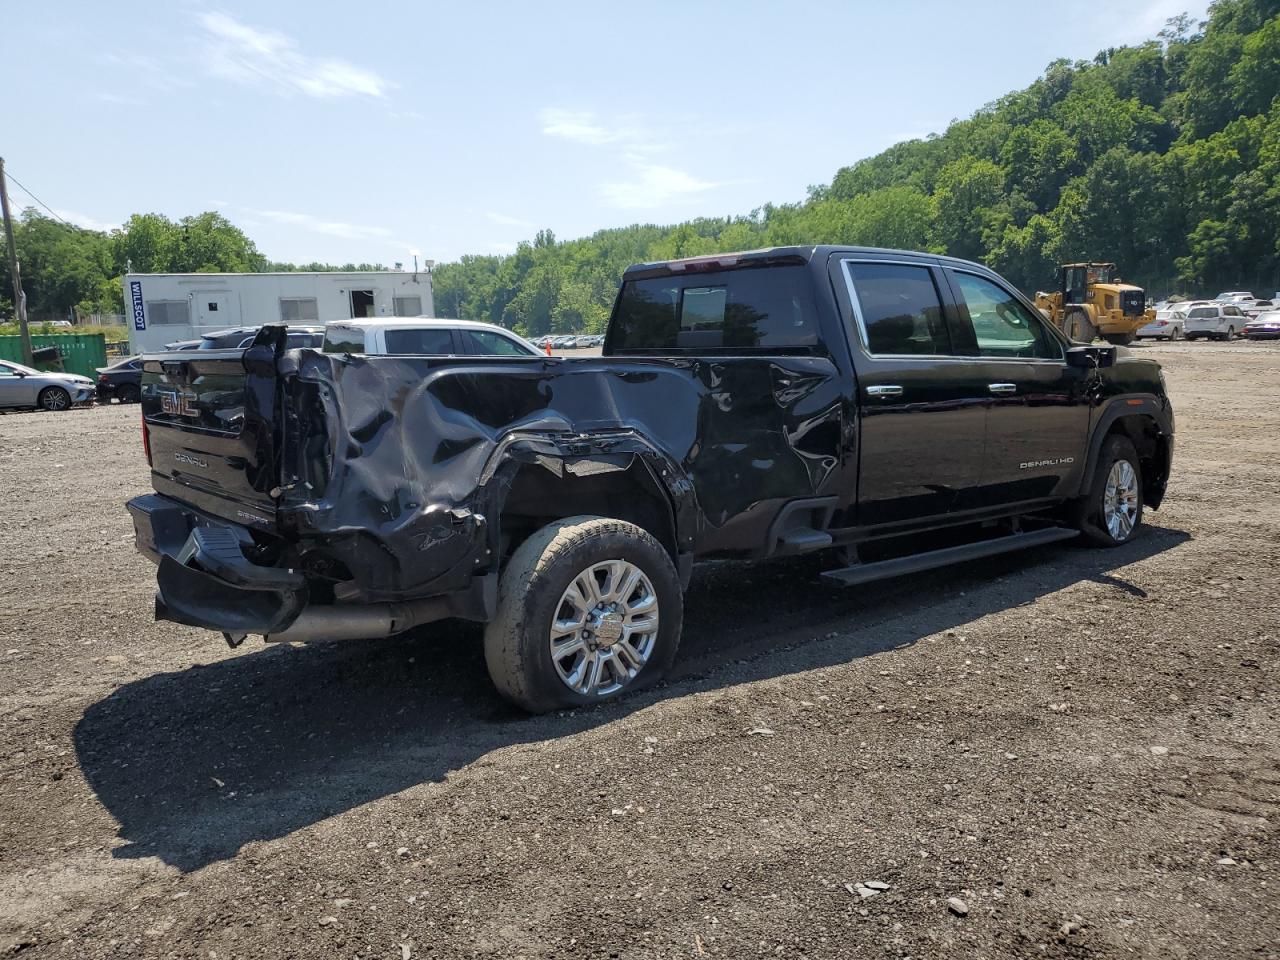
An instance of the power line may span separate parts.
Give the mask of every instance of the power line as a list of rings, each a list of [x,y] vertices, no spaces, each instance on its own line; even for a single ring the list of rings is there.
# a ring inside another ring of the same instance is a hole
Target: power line
[[[61,216],[36,196],[10,173],[6,173],[7,178],[17,186],[28,196],[52,215],[56,219],[69,227],[75,227]]]

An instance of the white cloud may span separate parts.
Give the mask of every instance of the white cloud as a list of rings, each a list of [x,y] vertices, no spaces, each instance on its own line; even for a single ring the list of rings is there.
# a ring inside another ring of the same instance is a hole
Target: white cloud
[[[244,84],[265,85],[284,95],[298,94],[318,98],[330,98],[358,95],[381,98],[393,84],[375,72],[338,59],[314,57],[302,53],[293,39],[282,34],[253,28],[224,13],[207,12],[198,15],[197,20],[205,32],[207,67],[214,75]]]
[[[325,219],[308,214],[287,211],[250,209],[249,213],[256,217],[276,223],[297,227],[310,232],[349,239],[384,242],[389,245],[395,244],[408,248],[409,244],[397,240],[389,229],[378,226],[354,224],[347,222]]]
[[[120,224],[101,220],[75,211],[63,209],[55,209],[54,212],[63,219],[83,228],[96,231],[109,232],[119,228]]]
[[[542,132],[547,135],[559,137],[576,142],[597,146],[616,142],[624,138],[625,131],[609,128],[597,122],[594,114],[588,111],[578,111],[555,108],[547,108],[541,111]]]
[[[535,225],[527,220],[495,212],[488,212],[484,215],[491,221],[500,225],[527,228],[531,228]]]
[[[684,171],[669,167],[645,162],[638,158],[632,157],[627,160],[633,166],[634,176],[626,180],[602,183],[599,188],[600,195],[607,202],[622,209],[638,209],[655,208],[715,188],[721,184],[700,180]]]

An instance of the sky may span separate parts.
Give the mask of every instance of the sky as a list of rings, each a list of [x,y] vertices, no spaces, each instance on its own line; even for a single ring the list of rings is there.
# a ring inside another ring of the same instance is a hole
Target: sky
[[[565,240],[608,227],[747,213],[763,204],[802,201],[810,184],[828,183],[838,169],[903,140],[939,132],[992,100],[1032,82],[1055,58],[1090,59],[1099,49],[1152,39],[1171,15],[1205,16],[1205,0],[1060,0],[1056,3],[926,0],[797,4],[770,2],[527,3],[503,2],[334,3],[324,0],[60,2],[7,4],[0,87],[7,92],[0,146],[10,174],[68,222],[108,230],[134,213],[159,212],[174,218],[215,209],[246,231],[272,260],[411,263],[413,255],[443,263],[465,254],[505,254],[546,227]],[[18,208],[34,204],[22,190],[11,189]]]

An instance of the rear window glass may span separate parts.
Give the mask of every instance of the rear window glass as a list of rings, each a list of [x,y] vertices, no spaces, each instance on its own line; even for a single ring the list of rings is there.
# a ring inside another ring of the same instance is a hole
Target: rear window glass
[[[390,354],[448,355],[454,352],[452,333],[450,329],[420,329],[392,330],[385,330],[386,351]]]
[[[809,273],[803,265],[735,270],[625,281],[611,328],[611,352],[679,354],[710,352],[809,352],[819,343]]]
[[[1192,309],[1189,314],[1189,318],[1214,318],[1218,316],[1218,308],[1212,308],[1202,307]]]

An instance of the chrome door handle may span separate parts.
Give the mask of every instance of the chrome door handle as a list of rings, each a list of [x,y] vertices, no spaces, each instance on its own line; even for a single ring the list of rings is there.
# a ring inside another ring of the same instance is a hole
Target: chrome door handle
[[[903,395],[903,387],[899,385],[876,385],[866,387],[866,392],[869,397],[896,397]]]
[[[1016,393],[1017,389],[1016,384],[1010,383],[991,383],[988,388],[990,393],[1002,395],[1012,394]]]

